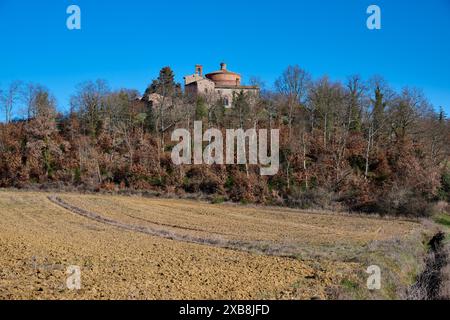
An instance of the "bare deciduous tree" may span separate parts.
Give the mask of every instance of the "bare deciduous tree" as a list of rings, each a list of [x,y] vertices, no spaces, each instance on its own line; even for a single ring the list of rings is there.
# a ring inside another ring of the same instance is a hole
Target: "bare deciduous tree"
[[[83,128],[85,132],[93,136],[97,135],[101,121],[101,116],[104,111],[105,101],[105,97],[109,90],[107,83],[103,80],[98,80],[94,82],[90,81],[78,85],[77,93],[71,98],[71,105],[72,109],[77,111],[85,121]]]
[[[293,133],[293,125],[295,109],[303,105],[305,105],[311,83],[311,75],[297,65],[294,66],[289,66],[283,73],[279,79],[275,82],[275,86],[278,92],[283,95],[286,100],[288,109],[287,121],[288,121],[288,139],[289,145],[292,141]],[[290,177],[291,165],[290,156],[286,154],[286,169],[287,185],[290,189]]]
[[[0,91],[0,104],[3,110],[5,117],[5,122],[9,124],[12,120],[13,110],[20,98],[20,94],[22,83],[19,81],[13,81],[6,90],[4,90],[2,94]]]
[[[285,96],[285,97],[287,99],[288,109],[289,140],[292,138],[292,125],[294,117],[294,112],[295,108],[305,104],[305,100],[306,100],[311,83],[311,78],[310,74],[296,65],[297,66],[290,66],[284,71],[282,75],[275,83],[275,87],[277,88],[278,92]]]

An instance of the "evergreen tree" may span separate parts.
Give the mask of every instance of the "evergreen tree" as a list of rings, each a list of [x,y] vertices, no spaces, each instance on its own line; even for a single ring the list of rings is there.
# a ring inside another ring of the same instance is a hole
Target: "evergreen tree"
[[[208,109],[204,98],[200,96],[198,96],[196,104],[195,117],[197,121],[202,120],[208,115]]]
[[[167,66],[161,69],[158,78],[152,81],[145,91],[144,96],[144,101],[146,102],[147,106],[145,126],[149,131],[153,132],[158,129],[158,125],[162,131],[163,130],[164,124],[165,110],[167,107],[167,102],[174,100],[182,95],[181,85],[175,82],[175,75],[171,68]],[[157,94],[161,96],[163,101],[161,101],[159,106],[154,105],[149,99],[150,94]],[[159,125],[155,124],[160,121]]]
[[[384,95],[381,90],[381,89],[378,85],[375,90],[375,96],[373,113],[373,117],[374,129],[373,127],[374,133],[378,131],[383,121],[386,104],[384,100]]]
[[[148,98],[149,95],[156,93],[161,95],[165,97],[175,97],[181,95],[181,85],[175,82],[175,77],[174,73],[171,68],[167,66],[167,67],[162,68],[157,79],[153,80],[144,93],[144,97]]]

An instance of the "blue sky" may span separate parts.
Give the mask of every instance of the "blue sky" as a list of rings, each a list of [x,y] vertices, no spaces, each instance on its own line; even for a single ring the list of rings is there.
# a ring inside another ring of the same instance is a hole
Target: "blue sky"
[[[450,0],[409,1],[405,0],[317,0],[313,1],[293,0],[233,0],[223,1],[201,0],[137,0],[117,1],[95,0],[0,0],[0,87],[5,87],[10,81],[18,79],[40,83],[48,87],[56,96],[60,109],[66,110],[70,95],[74,92],[76,84],[86,80],[106,79],[114,90],[123,87],[137,89],[142,92],[163,66],[171,65],[180,81],[184,75],[192,73],[196,63],[203,64],[206,71],[216,70],[222,59],[228,63],[229,69],[242,73],[245,82],[251,76],[258,76],[270,86],[289,64],[299,64],[316,78],[328,74],[333,80],[344,80],[348,75],[359,74],[366,79],[375,74],[383,75],[390,84],[397,89],[407,85],[422,88],[429,99],[436,107],[443,106],[450,115]],[[79,5],[82,12],[82,31],[69,31],[66,27],[66,8],[73,3]],[[372,4],[380,5],[382,12],[382,30],[372,32],[366,28],[366,8]]]

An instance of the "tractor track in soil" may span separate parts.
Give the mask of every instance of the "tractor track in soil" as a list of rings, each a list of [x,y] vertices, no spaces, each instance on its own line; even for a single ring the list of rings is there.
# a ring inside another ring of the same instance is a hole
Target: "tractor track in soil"
[[[153,222],[145,219],[140,219],[154,225],[154,227],[141,226],[124,223],[75,206],[68,203],[57,196],[52,195],[47,197],[50,202],[72,213],[97,222],[124,230],[162,238],[170,240],[203,245],[207,245],[220,248],[246,252],[286,258],[291,258],[295,259],[296,255],[293,251],[293,249],[286,246],[274,244],[270,244],[266,242],[250,242],[234,240],[228,240],[203,237],[196,237],[191,235],[187,235],[163,229],[157,227],[169,227],[175,229],[192,231],[207,232],[207,231],[193,228],[189,228]],[[218,236],[226,234],[214,233]]]

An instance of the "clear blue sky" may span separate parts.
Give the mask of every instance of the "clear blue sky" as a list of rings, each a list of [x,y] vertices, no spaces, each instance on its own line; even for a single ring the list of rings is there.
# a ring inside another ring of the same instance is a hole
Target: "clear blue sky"
[[[422,88],[429,99],[436,107],[443,106],[450,115],[450,0],[411,1],[407,0],[275,0],[230,0],[224,1],[202,0],[137,0],[117,1],[95,0],[0,0],[0,86],[4,88],[9,82],[16,79],[40,83],[48,87],[56,96],[60,109],[67,109],[69,98],[78,82],[100,78],[107,80],[113,89],[125,87],[138,89],[142,92],[161,67],[169,65],[173,68],[180,82],[185,74],[193,73],[195,63],[203,64],[208,71],[217,69],[220,61],[225,60],[231,70],[242,73],[245,81],[251,76],[259,76],[270,86],[288,64],[298,64],[313,74],[316,78],[326,74],[335,80],[343,80],[350,74],[361,74],[365,79],[375,74],[383,75],[396,89],[408,85]],[[82,31],[69,31],[66,27],[66,8],[71,4],[80,5],[82,12]],[[366,9],[371,4],[378,4],[382,10],[382,31],[371,31],[366,28]]]

